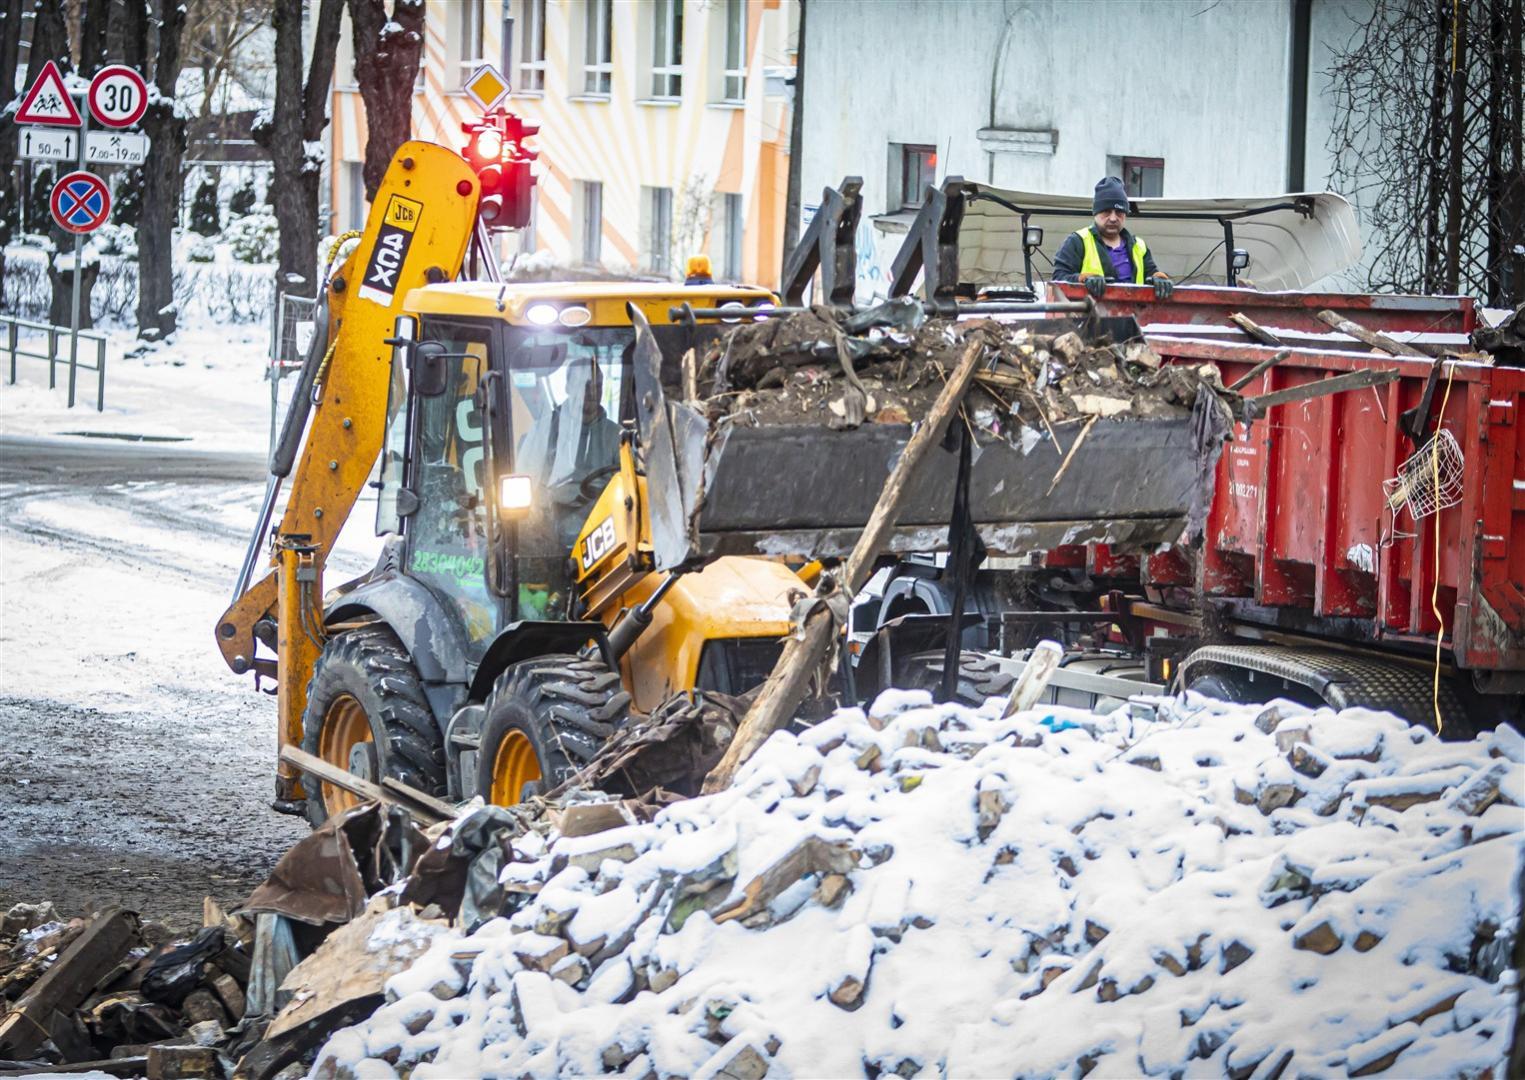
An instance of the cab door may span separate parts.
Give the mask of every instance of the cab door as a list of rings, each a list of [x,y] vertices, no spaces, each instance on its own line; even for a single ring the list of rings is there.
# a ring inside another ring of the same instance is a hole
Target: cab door
[[[489,493],[483,422],[477,391],[489,369],[490,344],[496,329],[490,326],[425,319],[420,338],[445,345],[446,391],[436,397],[415,396],[410,485],[419,502],[407,528],[407,573],[430,589],[462,625],[471,663],[478,662],[503,623],[503,604],[487,587],[488,542],[485,500]]]

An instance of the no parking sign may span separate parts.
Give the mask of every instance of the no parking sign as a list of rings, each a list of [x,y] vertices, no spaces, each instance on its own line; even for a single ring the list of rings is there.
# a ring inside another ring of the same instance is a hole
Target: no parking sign
[[[78,234],[89,233],[105,223],[110,213],[111,197],[108,189],[101,179],[90,172],[78,171],[63,176],[54,186],[50,200],[52,214],[56,222],[67,231]]]

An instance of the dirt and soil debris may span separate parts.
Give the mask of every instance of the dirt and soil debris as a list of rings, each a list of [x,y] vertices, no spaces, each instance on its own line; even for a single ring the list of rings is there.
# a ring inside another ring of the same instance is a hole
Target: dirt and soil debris
[[[1216,366],[1163,365],[1158,354],[1142,339],[1117,342],[1080,324],[1055,332],[1051,321],[1038,330],[1016,321],[925,319],[919,304],[892,301],[845,318],[823,306],[740,327],[712,343],[697,363],[697,381],[709,420],[760,426],[815,424],[843,430],[865,423],[906,424],[924,416],[974,334],[986,341],[985,359],[965,405],[965,414],[978,431],[1018,443],[1024,429],[1040,433],[1062,423],[1096,418],[1186,417],[1204,387],[1225,401],[1237,419],[1242,413],[1242,398],[1225,389]]]

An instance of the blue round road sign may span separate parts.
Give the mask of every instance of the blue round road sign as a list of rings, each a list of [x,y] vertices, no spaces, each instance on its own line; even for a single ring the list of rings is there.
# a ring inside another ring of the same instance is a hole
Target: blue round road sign
[[[105,223],[110,213],[111,201],[109,190],[100,178],[86,171],[76,171],[62,177],[55,185],[51,194],[51,211],[56,222],[65,230],[75,233],[89,233]]]

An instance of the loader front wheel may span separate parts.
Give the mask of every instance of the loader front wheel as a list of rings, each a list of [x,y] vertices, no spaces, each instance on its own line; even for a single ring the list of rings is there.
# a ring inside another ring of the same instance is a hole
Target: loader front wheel
[[[622,687],[619,672],[610,669],[601,659],[568,654],[552,654],[515,663],[500,673],[488,698],[479,754],[478,791],[489,803],[507,806],[554,788],[588,763],[628,716],[631,697]]]
[[[419,677],[403,646],[387,628],[375,626],[346,631],[329,639],[313,670],[303,720],[303,749],[330,764],[376,784],[387,775],[434,795],[445,790],[444,753],[437,726],[423,694]],[[303,775],[308,820],[317,827],[335,813],[357,805],[361,798],[337,786]]]

